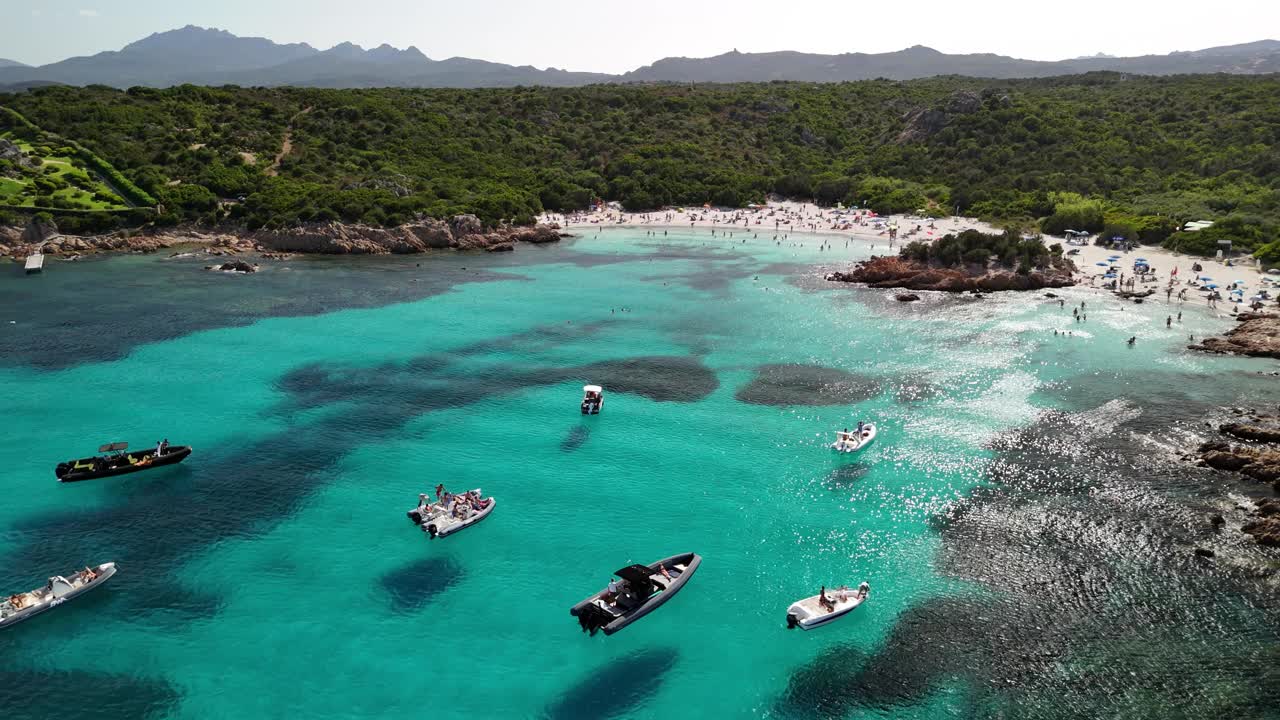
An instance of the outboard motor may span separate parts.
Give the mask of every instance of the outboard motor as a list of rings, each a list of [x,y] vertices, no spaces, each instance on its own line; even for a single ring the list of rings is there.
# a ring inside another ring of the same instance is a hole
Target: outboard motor
[[[415,524],[420,525],[424,519],[419,508],[415,508],[407,512],[408,518]]]
[[[64,462],[57,464],[55,471],[56,478],[61,478],[68,474],[71,469],[71,464]]]
[[[426,525],[424,529],[429,535],[432,539],[436,538],[438,534],[438,530],[436,524],[432,523],[427,525]]]
[[[787,613],[787,629],[794,629],[798,624],[798,620],[794,613]]]

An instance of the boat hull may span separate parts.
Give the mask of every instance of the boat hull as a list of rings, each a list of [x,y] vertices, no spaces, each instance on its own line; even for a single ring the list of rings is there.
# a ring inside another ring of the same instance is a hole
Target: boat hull
[[[863,437],[857,444],[845,441],[838,441],[829,447],[840,452],[852,453],[861,451],[875,441],[878,431],[875,425],[864,426]]]
[[[171,446],[168,452],[145,465],[126,464],[94,470],[75,470],[73,465],[93,460],[89,458],[62,463],[55,472],[60,482],[75,482],[98,479],[133,473],[180,463],[192,453],[191,446]],[[135,458],[153,457],[156,450],[152,449],[126,454]],[[59,474],[63,467],[67,468],[67,472]]]
[[[101,564],[94,569],[99,574],[94,580],[73,590],[62,596],[18,611],[11,615],[0,619],[0,629],[11,627],[57,607],[69,601],[102,585],[116,573],[115,562]]]
[[[868,596],[855,594],[849,596],[848,600],[841,602],[836,602],[834,611],[827,612],[818,603],[819,596],[814,596],[797,601],[788,608],[787,615],[787,622],[788,628],[798,627],[805,631],[829,624],[849,614],[863,603]]]
[[[496,506],[496,498],[487,498],[488,504],[484,508],[474,513],[464,520],[459,521],[448,516],[432,517],[426,517],[419,523],[422,530],[432,538],[440,538],[449,536],[481,522],[491,514]]]
[[[665,590],[650,597],[641,605],[628,611],[617,619],[599,628],[608,636],[614,634],[662,606],[681,590],[700,565],[701,557],[694,553],[683,553],[646,565],[651,570],[657,573],[659,564],[669,568],[678,565],[685,565],[684,569],[679,576],[668,585]],[[607,588],[576,604],[570,611],[571,616],[578,616],[584,607],[600,599],[607,592]]]

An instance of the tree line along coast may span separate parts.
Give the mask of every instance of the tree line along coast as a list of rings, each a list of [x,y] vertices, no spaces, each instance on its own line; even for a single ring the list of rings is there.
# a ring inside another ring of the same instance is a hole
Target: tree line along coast
[[[20,226],[34,215],[50,216],[65,234],[86,234],[178,225],[250,231],[281,230],[328,222],[391,228],[423,219],[475,215],[486,228],[530,224],[543,211],[565,212],[612,200],[633,211],[680,206],[741,207],[776,197],[938,217],[962,214],[1015,230],[1059,234],[1069,229],[1210,256],[1225,242],[1268,263],[1280,262],[1280,84],[1271,76],[1138,77],[1096,72],[1079,76],[1026,80],[935,79],[828,84],[602,85],[572,88],[439,89],[171,88],[44,87],[0,96],[0,225]],[[1186,222],[1212,220],[1214,224],[1196,232],[1181,231]],[[77,176],[58,171],[69,152]]]

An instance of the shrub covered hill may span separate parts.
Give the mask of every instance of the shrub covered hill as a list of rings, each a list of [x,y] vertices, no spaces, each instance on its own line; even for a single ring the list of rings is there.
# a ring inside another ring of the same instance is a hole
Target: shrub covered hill
[[[163,205],[159,223],[238,221],[253,229],[328,220],[394,225],[421,214],[437,217],[472,212],[488,223],[528,223],[538,211],[583,208],[593,199],[617,200],[632,211],[687,204],[743,205],[772,193],[791,198],[865,205],[881,212],[963,212],[1015,226],[1104,231],[1207,253],[1221,236],[1249,250],[1274,241],[1280,213],[1280,80],[1275,76],[1187,76],[1156,78],[1100,74],[1033,80],[936,79],[828,84],[778,83],[727,85],[608,85],[568,88],[327,90],[306,88],[173,87],[165,90],[47,87],[0,98],[40,130],[78,141]],[[1179,220],[1223,220],[1215,234],[1169,236]]]

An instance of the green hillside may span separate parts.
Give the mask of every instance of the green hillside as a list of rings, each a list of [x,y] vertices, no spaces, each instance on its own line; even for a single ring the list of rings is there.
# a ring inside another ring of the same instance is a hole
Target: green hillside
[[[329,219],[393,225],[420,213],[438,216],[471,211],[489,222],[528,222],[539,210],[582,208],[595,197],[618,201],[635,210],[682,204],[744,205],[768,194],[869,205],[879,211],[963,212],[1017,225],[1109,231],[1159,243],[1184,219],[1216,219],[1247,248],[1273,238],[1280,215],[1280,83],[1275,76],[1194,76],[1151,78],[1098,74],[1065,78],[1005,81],[946,78],[904,82],[872,81],[839,84],[647,85],[464,90],[386,89],[379,90],[261,89],[179,87],[166,90],[50,87],[0,98],[43,128],[77,139],[166,206],[162,221],[236,219],[253,228]],[[1183,250],[1198,251],[1197,238],[1176,238]],[[273,175],[287,133],[292,147]]]

